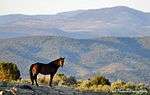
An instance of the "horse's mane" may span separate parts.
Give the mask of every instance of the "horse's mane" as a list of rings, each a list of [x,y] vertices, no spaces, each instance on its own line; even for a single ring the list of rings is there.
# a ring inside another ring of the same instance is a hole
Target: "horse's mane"
[[[57,62],[57,61],[61,58],[57,59],[48,63],[49,64],[56,64]]]

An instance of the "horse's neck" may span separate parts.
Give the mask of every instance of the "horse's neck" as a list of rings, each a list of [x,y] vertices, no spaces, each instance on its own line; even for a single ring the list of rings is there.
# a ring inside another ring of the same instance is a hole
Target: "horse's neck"
[[[61,67],[57,64],[59,60],[58,59],[53,61],[47,64],[52,65],[53,65],[57,67]]]
[[[47,64],[52,64],[57,63],[58,59],[53,61],[52,61]]]

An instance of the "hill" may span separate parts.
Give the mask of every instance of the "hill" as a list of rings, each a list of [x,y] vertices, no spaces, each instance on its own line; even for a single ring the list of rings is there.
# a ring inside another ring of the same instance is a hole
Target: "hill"
[[[124,37],[137,37],[150,36],[150,13],[145,13],[137,10],[122,6],[118,6],[116,7],[107,8],[99,9],[83,10],[73,11],[69,12],[59,13],[55,15],[24,15],[20,14],[8,15],[0,16],[0,38],[7,38],[18,37],[27,36],[40,35],[61,36],[75,38],[81,39],[96,38],[107,36]]]
[[[45,36],[33,36],[31,37],[16,38],[6,39],[1,39],[0,42],[0,60],[8,61],[16,63],[20,70],[22,77],[26,78],[27,77],[29,76],[29,66],[34,63],[37,62],[42,62],[47,63],[60,57],[64,57],[66,58],[64,68],[60,69],[59,73],[60,72],[62,72],[68,75],[73,75],[77,77],[78,78],[87,78],[94,74],[99,74],[104,75],[109,79],[112,81],[119,79],[127,81],[142,82],[149,83],[150,77],[150,68],[149,70],[150,65],[149,60],[150,62],[150,38],[148,37],[104,37],[97,39],[75,39],[63,37]]]

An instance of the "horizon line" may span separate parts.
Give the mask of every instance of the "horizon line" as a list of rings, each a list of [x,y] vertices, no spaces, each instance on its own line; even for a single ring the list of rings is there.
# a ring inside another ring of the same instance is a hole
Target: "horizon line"
[[[40,15],[38,16],[42,15],[40,16],[45,15],[55,15],[63,13],[72,12],[78,11],[82,11],[95,10],[108,9],[119,7],[124,7],[138,11],[145,13],[150,13],[150,12],[145,12],[145,11],[134,8],[127,6],[111,6],[113,7],[108,7],[98,8],[84,9],[78,9],[72,10],[64,11],[53,13],[40,13],[42,14],[38,13],[29,14],[23,13],[13,13],[3,14],[1,15],[0,13],[0,16],[15,15],[24,15],[31,16],[35,16],[38,15],[36,16]]]

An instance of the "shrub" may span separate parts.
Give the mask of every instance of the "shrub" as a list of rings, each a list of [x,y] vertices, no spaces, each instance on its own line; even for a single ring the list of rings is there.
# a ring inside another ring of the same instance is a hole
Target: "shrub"
[[[126,83],[120,80],[116,80],[118,81],[112,83],[111,86],[112,90],[124,90],[125,88],[124,87]]]
[[[63,75],[65,74],[60,73],[58,74],[56,74],[54,78],[54,83],[53,81],[54,85],[60,85],[58,86],[65,85],[65,81],[67,80],[67,76]]]
[[[83,88],[86,87],[88,88],[92,86],[91,82],[89,81],[91,80],[84,80],[79,82],[78,81],[78,86],[83,87]]]
[[[54,79],[55,84],[60,85],[64,85],[68,86],[75,85],[77,82],[76,78],[72,76],[68,77],[64,75],[60,74],[56,75],[56,77]]]
[[[7,81],[16,80],[20,78],[20,72],[16,64],[7,62],[0,62],[0,80],[3,81]]]
[[[73,85],[77,84],[77,81],[75,77],[73,76],[68,77],[65,81],[66,85]]]
[[[102,91],[105,92],[111,92],[111,87],[108,85],[103,85],[102,87]]]
[[[102,76],[95,76],[90,79],[91,80],[91,84],[94,85],[110,85],[110,84],[109,80]]]
[[[142,83],[139,83],[137,86],[137,90],[148,90],[148,87],[144,86],[146,85]]]
[[[90,79],[88,80],[85,80],[78,82],[77,89],[81,91],[88,91],[103,92],[111,92],[111,89],[109,80],[102,76],[95,76]]]
[[[124,87],[126,90],[133,90],[137,91],[142,90],[147,91],[147,87],[142,83],[137,84],[130,82],[129,82],[125,84]]]
[[[38,82],[42,83],[43,84],[48,84],[50,79],[49,78],[49,77],[42,76],[38,78]]]
[[[130,82],[129,82],[125,84],[124,87],[126,90],[136,90],[136,85],[134,83]]]

